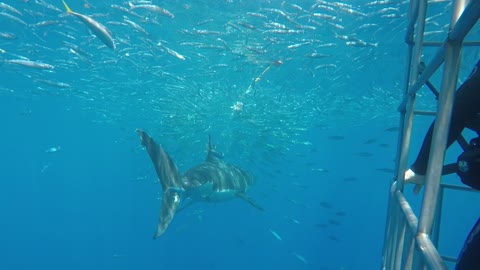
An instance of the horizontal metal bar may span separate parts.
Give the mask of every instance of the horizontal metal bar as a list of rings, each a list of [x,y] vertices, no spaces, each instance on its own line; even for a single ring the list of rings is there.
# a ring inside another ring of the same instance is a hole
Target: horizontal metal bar
[[[445,255],[441,256],[444,261],[448,261],[456,263],[457,262],[457,258],[450,256],[443,256]]]
[[[435,47],[442,46],[444,43],[444,41],[425,41],[423,44],[424,47]],[[470,46],[475,47],[480,46],[480,41],[464,41],[463,46]]]
[[[456,190],[465,191],[471,192],[478,193],[480,192],[479,190],[477,190],[464,186],[457,185],[451,184],[441,184],[442,187],[448,189]]]
[[[409,95],[413,95],[417,93],[417,92],[433,74],[444,61],[445,59],[445,47],[447,42],[453,43],[462,42],[465,36],[471,29],[474,25],[480,16],[480,0],[472,0],[460,17],[456,24],[450,33],[446,41],[440,47],[432,60],[426,67],[423,73],[419,77],[416,82],[412,85],[408,91]]]
[[[410,95],[415,95],[416,93],[435,72],[440,66],[444,61],[445,57],[445,43],[444,45],[440,47],[435,55],[431,61],[425,68],[425,69],[414,84],[409,88],[408,93]]]
[[[414,113],[414,115],[423,115],[432,116],[436,116],[436,112],[432,111],[425,111],[415,110]]]

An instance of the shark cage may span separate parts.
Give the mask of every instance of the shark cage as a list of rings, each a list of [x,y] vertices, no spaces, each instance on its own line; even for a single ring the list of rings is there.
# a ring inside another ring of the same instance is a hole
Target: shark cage
[[[441,255],[438,251],[438,246],[443,195],[445,189],[451,189],[473,193],[473,189],[462,186],[452,185],[441,183],[442,169],[445,173],[443,165],[453,103],[459,71],[462,50],[463,46],[479,46],[480,42],[470,42],[464,41],[465,37],[475,25],[480,16],[480,0],[454,0],[450,6],[452,14],[447,38],[441,42],[424,42],[427,8],[429,4],[427,0],[410,0],[405,41],[408,47],[405,85],[403,91],[403,99],[399,107],[400,121],[395,173],[389,192],[388,207],[382,262],[382,270],[411,269],[447,269],[447,261],[456,262],[457,258]],[[414,115],[431,115],[436,117],[432,141],[430,156],[425,179],[426,183],[420,212],[418,218],[404,194],[404,173],[407,168],[409,148]],[[438,93],[438,104],[436,112],[422,111],[415,110],[415,100],[417,92],[425,85],[436,93],[435,86],[428,80],[442,66],[443,72],[440,91]],[[425,64],[421,60],[423,49],[428,46],[436,46],[436,51],[430,62]],[[468,144],[462,136],[457,140],[464,149]]]

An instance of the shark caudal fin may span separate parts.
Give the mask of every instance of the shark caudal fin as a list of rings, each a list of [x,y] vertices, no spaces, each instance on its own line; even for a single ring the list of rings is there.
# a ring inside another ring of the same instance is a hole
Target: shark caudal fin
[[[136,131],[140,138],[142,144],[146,149],[152,161],[160,181],[163,191],[163,195],[159,222],[156,234],[154,235],[154,239],[156,239],[164,233],[174,216],[181,201],[180,198],[180,193],[182,189],[180,182],[180,177],[176,165],[166,152],[143,130],[137,129]]]

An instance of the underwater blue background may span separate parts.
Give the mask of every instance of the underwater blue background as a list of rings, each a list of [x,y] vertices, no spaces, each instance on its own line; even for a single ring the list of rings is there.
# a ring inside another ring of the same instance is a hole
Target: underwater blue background
[[[174,14],[173,19],[140,9],[134,9],[141,17],[112,8],[112,3],[129,9],[128,2],[104,1],[68,1],[73,11],[91,16],[109,28],[117,45],[116,50],[110,50],[77,18],[65,14],[61,1],[26,1],[6,0],[6,4],[17,9],[22,15],[3,8],[0,15],[0,33],[12,33],[16,38],[0,38],[0,120],[0,146],[0,269],[195,269],[379,269],[381,262],[389,185],[392,181],[399,121],[396,109],[401,100],[405,74],[406,46],[403,41],[408,3],[399,1],[377,4],[372,1],[319,2],[311,1],[153,1]],[[239,199],[213,204],[198,202],[177,214],[164,235],[152,241],[159,215],[161,191],[154,169],[135,132],[136,127],[145,129],[165,148],[182,172],[204,160],[208,134],[212,135],[216,148],[225,155],[225,159],[252,172],[258,181],[248,194],[267,211],[261,212]],[[478,194],[446,191],[440,238],[441,255],[457,256],[465,237],[479,214]],[[444,40],[450,14],[448,1],[437,1],[428,9],[434,23],[426,25],[430,40]],[[410,157],[412,161],[432,118],[417,116],[413,132]],[[277,22],[296,30],[287,17],[301,24],[316,27],[296,34],[268,34],[267,22]],[[478,49],[470,47],[464,50],[459,84],[468,75],[478,58]],[[417,104],[419,109],[435,110],[435,100],[426,88],[419,93]],[[56,66],[52,71],[16,65],[8,60],[27,59]],[[148,36],[128,26],[106,22],[125,22],[123,15],[143,26]],[[408,187],[406,193],[418,214],[422,196],[414,196]],[[455,145],[448,150],[446,163],[455,161],[461,149]],[[177,59],[158,46],[159,42],[185,56],[185,60]],[[256,77],[266,70],[250,94],[245,91]],[[238,115],[230,107],[237,101],[243,102],[244,108]],[[314,12],[333,15],[334,19],[315,18]],[[436,50],[427,47],[424,57],[427,62]],[[444,181],[459,184],[456,176],[447,176]],[[5,13],[20,17],[26,25],[9,18]],[[39,21],[57,21],[47,26],[35,26]],[[312,53],[326,54],[320,59],[306,57]],[[267,19],[251,16],[248,12],[262,13]],[[254,25],[256,29],[241,27],[242,21]],[[203,35],[197,29],[221,32]],[[478,30],[474,29],[468,38],[478,38]],[[439,86],[440,72],[431,80]],[[87,52],[83,54],[70,44],[75,44]],[[306,43],[291,50],[288,45]],[[54,82],[69,84],[63,88]],[[203,45],[218,46],[210,50]],[[281,59],[283,64],[271,65]]]

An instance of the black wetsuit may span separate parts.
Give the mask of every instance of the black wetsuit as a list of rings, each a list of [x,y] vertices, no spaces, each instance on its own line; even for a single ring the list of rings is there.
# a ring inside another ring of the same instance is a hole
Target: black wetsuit
[[[450,126],[447,142],[447,147],[449,147],[458,137],[466,126],[480,111],[480,61],[478,61],[469,78],[460,86],[455,95],[455,99],[453,105]],[[416,160],[410,168],[417,174],[425,175],[429,158],[430,148],[432,140],[434,123],[432,123],[425,137],[421,148]]]
[[[466,240],[463,248],[459,256],[458,261],[456,265],[456,270],[475,270],[480,269],[480,260],[479,256],[480,246],[480,217],[471,231]]]

